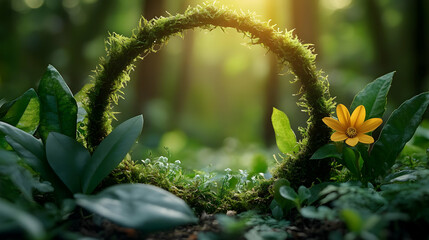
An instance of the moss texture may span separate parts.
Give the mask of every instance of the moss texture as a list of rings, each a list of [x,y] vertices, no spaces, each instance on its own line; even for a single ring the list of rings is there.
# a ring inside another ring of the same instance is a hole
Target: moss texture
[[[94,85],[88,92],[88,100],[85,105],[88,112],[88,120],[86,142],[90,150],[94,149],[111,130],[112,104],[117,104],[121,94],[121,90],[129,80],[129,73],[134,67],[134,62],[150,53],[154,52],[167,42],[168,38],[175,35],[180,35],[184,30],[198,28],[211,30],[217,28],[233,28],[248,37],[252,44],[258,44],[277,55],[280,62],[289,67],[290,71],[297,77],[297,81],[301,87],[300,93],[302,97],[298,103],[309,115],[306,128],[301,128],[301,133],[304,137],[300,144],[300,150],[295,156],[286,156],[273,173],[274,178],[287,178],[293,187],[304,185],[308,186],[315,182],[328,180],[331,167],[331,162],[324,160],[309,160],[310,156],[320,147],[328,142],[331,130],[321,121],[323,117],[329,116],[333,108],[333,101],[329,94],[327,80],[315,66],[315,54],[313,54],[311,45],[302,44],[296,36],[290,31],[283,32],[275,29],[269,22],[264,22],[257,19],[254,14],[234,11],[214,3],[206,3],[187,10],[184,14],[153,19],[149,21],[142,17],[139,27],[134,30],[131,37],[126,37],[116,34],[112,34],[107,41],[106,47],[107,55],[96,69],[93,81]],[[268,187],[258,189],[257,195],[268,194]]]

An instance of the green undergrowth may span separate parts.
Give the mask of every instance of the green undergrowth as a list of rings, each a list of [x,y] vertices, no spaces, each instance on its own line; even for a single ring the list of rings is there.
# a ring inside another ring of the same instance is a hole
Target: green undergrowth
[[[198,213],[206,212],[209,213],[225,213],[229,210],[234,210],[240,212],[250,209],[257,209],[264,212],[269,212],[268,206],[271,197],[270,190],[272,180],[265,179],[263,173],[250,175],[246,170],[241,170],[234,172],[228,168],[221,172],[196,170],[189,172],[183,168],[180,159],[173,162],[166,157],[161,156],[148,158],[144,160],[134,161],[128,158],[123,161],[110,175],[103,183],[100,187],[104,188],[108,186],[123,183],[140,183],[151,184],[162,188],[176,195],[184,200]]]

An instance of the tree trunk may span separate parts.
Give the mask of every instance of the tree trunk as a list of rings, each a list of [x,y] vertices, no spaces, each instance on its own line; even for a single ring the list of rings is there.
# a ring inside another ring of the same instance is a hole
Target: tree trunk
[[[292,3],[292,23],[295,30],[295,34],[305,43],[309,43],[314,44],[316,51],[318,46],[318,25],[317,27],[319,13],[318,15],[319,10],[318,5],[318,0],[293,0]]]
[[[279,62],[277,58],[273,53],[269,52],[268,56],[269,60],[269,67],[270,65],[269,73],[266,80],[265,91],[265,99],[263,121],[263,137],[265,144],[269,146],[275,142],[275,136],[271,121],[271,116],[273,108],[278,102],[279,94],[278,90],[279,88]],[[278,23],[277,10],[276,1],[272,0],[268,0],[266,5],[267,9],[267,15],[272,19],[273,23]]]
[[[150,54],[146,56],[143,60],[138,62],[137,71],[137,81],[135,90],[136,92],[135,106],[134,110],[137,113],[141,113],[145,106],[150,100],[155,98],[159,96],[159,87],[161,83],[161,72],[163,59],[163,55],[160,53],[155,54]],[[147,0],[143,2],[143,17],[149,20],[155,17],[163,15],[164,11],[164,0]]]

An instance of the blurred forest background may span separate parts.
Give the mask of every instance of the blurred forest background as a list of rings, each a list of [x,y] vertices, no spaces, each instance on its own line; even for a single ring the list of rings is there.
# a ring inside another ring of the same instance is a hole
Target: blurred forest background
[[[278,153],[270,120],[272,106],[286,112],[296,133],[298,126],[304,126],[307,116],[295,105],[300,96],[292,96],[298,91],[297,84],[289,84],[294,79],[277,62],[275,58],[260,46],[250,46],[247,39],[232,29],[224,31],[217,29],[211,32],[204,30],[186,31],[183,38],[173,37],[164,48],[140,61],[125,92],[125,97],[116,109],[119,122],[143,112],[145,125],[139,147],[134,150],[135,159],[145,159],[150,153],[168,155],[175,159],[179,159],[190,167],[201,168],[211,164],[215,168],[246,168],[274,161],[272,155]],[[337,96],[336,101],[349,106],[354,95],[370,81],[388,72],[396,71],[389,99],[389,111],[414,95],[429,90],[429,1],[415,0],[217,0],[233,8],[254,11],[262,21],[271,19],[281,29],[293,29],[303,42],[314,44],[317,56],[317,66],[329,76],[332,96]],[[57,68],[69,85],[73,93],[77,93],[90,79],[91,72],[98,63],[98,58],[105,55],[104,42],[110,31],[128,36],[137,25],[141,15],[148,19],[158,16],[181,13],[190,5],[195,5],[204,2],[196,0],[0,0],[0,99],[12,100],[31,87],[35,88],[47,65],[51,64]]]

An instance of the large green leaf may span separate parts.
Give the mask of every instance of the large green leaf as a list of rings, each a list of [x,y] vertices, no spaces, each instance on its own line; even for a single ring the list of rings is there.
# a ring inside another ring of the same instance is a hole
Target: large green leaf
[[[37,189],[40,192],[50,192],[54,190],[51,185],[45,182],[43,183],[39,181],[38,177],[34,177],[30,170],[22,166],[18,163],[19,159],[17,155],[13,152],[7,151],[0,149],[0,175],[7,176],[7,179],[11,181],[2,182],[2,184],[8,184],[13,186],[6,186],[9,192],[5,192],[5,190],[0,187],[0,195],[4,198],[13,200],[17,200],[15,195],[15,199],[11,199],[10,194],[15,191],[9,191],[14,188],[18,189],[22,196],[31,202],[33,199],[32,192],[33,194],[33,189]]]
[[[85,167],[83,174],[83,193],[91,193],[101,181],[120,163],[131,148],[142,131],[143,123],[143,116],[139,115],[124,122],[112,131],[101,143],[94,152],[91,160]]]
[[[341,151],[339,151],[335,143],[330,143],[321,147],[312,155],[310,159],[317,159],[334,158],[341,159],[342,156]]]
[[[29,214],[25,211],[20,209],[16,206],[0,198],[0,236],[3,233],[16,233],[17,232],[15,228],[17,226],[25,231],[27,235],[28,239],[46,239],[46,233],[44,228],[42,222],[35,217]]]
[[[75,139],[76,133],[77,105],[72,93],[57,70],[53,66],[49,65],[39,84],[38,91],[40,102],[40,123],[39,132],[44,143],[50,132],[58,132]]]
[[[297,143],[295,134],[291,128],[289,120],[286,114],[283,112],[275,108],[273,108],[273,112],[271,118],[273,126],[275,132],[276,142],[278,147],[282,153],[290,153],[298,150],[298,145]]]
[[[79,143],[74,139],[62,134],[53,132],[48,135],[46,142],[46,153],[47,159],[50,165],[55,172],[72,193],[78,193],[82,192],[82,181],[81,177],[84,171],[86,164],[90,162],[91,157],[88,151]]]
[[[350,108],[352,110],[361,105],[365,106],[366,114],[366,119],[373,118],[381,118],[385,110],[386,105],[387,101],[387,95],[391,85],[394,72],[392,72],[378,78],[369,84],[355,96]]]
[[[288,186],[283,186],[279,188],[279,192],[282,197],[286,199],[290,200],[296,203],[299,202],[299,196],[294,189]]]
[[[30,89],[18,98],[4,104],[0,108],[0,121],[8,123],[21,129],[28,133],[32,134],[36,131],[39,124],[39,110],[40,106],[38,97],[34,89]],[[7,148],[9,147],[4,137],[4,134],[0,133],[0,147]]]
[[[309,189],[304,186],[300,186],[298,189],[298,195],[301,202],[303,202],[311,197],[311,193]]]
[[[75,194],[77,204],[96,214],[108,219],[122,226],[132,228],[138,229],[144,232],[149,232],[163,230],[175,227],[183,224],[196,223],[197,221],[193,213],[183,200],[168,192],[160,188],[154,186],[142,184],[121,184],[110,187],[95,195],[91,195]]]
[[[44,180],[51,182],[55,189],[59,194],[66,195],[67,193],[63,191],[64,187],[65,187],[49,165],[46,159],[44,147],[41,141],[32,136],[32,135],[6,123],[0,122],[0,131],[6,135],[6,140],[12,147],[15,151],[33,170],[37,171]]]
[[[0,122],[0,131],[6,135],[6,139],[8,142],[14,149],[26,162],[31,167],[38,172],[43,176],[46,172],[46,170],[49,166],[45,159],[45,153],[43,145],[41,142],[30,134],[25,132],[24,131],[4,122]]]
[[[39,122],[39,109],[40,105],[38,96],[34,89],[28,89],[22,96],[3,105],[0,109],[0,121],[6,122],[23,130],[28,133],[33,134],[37,129]]]
[[[393,165],[397,157],[404,147],[406,143],[410,140],[419,125],[426,110],[429,104],[429,91],[418,95],[406,101],[397,109],[392,113],[381,132],[379,139],[374,145],[369,158],[364,164],[364,168],[367,176],[375,177],[384,175]]]

